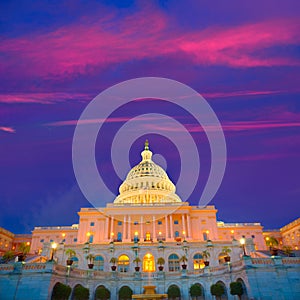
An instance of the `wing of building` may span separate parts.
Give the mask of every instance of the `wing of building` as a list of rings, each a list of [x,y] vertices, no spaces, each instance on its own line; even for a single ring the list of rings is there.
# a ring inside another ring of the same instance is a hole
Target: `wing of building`
[[[300,299],[299,258],[278,256],[277,249],[283,241],[278,238],[279,246],[274,248],[275,239],[271,236],[271,232],[263,233],[263,228],[260,223],[225,223],[216,219],[217,209],[212,205],[204,207],[192,206],[187,202],[183,202],[176,192],[176,187],[163,169],[152,160],[152,154],[147,141],[141,154],[142,158],[140,163],[131,169],[119,189],[119,193],[113,202],[104,207],[82,208],[79,212],[79,223],[71,226],[35,227],[32,233],[31,252],[36,254],[35,262],[42,258],[47,263],[37,263],[0,267],[0,299],[7,299],[2,295],[19,295],[22,299],[22,292],[28,290],[33,299],[50,299],[62,285],[69,285],[75,291],[79,285],[89,290],[90,299],[95,299],[99,289],[106,289],[110,295],[110,299],[124,299],[124,289],[136,295],[133,299],[165,299],[167,294],[178,299],[188,299],[196,293],[197,299],[211,299],[211,286],[216,284],[223,289],[222,299],[234,299],[230,294],[230,283],[236,282],[240,285],[244,299]],[[291,239],[291,234],[300,227],[295,224],[284,229],[289,235],[283,239]],[[22,274],[23,290],[17,294],[20,288],[12,274]],[[145,291],[149,291],[149,286],[156,290],[156,296],[140,296]],[[274,253],[272,257],[264,240],[269,238],[274,244],[268,244]],[[10,286],[9,292],[1,293],[1,289]],[[31,279],[35,276],[36,283]]]

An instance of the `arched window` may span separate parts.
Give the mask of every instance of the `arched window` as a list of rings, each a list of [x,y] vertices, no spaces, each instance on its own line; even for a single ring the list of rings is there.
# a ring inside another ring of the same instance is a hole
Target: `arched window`
[[[121,255],[118,259],[118,271],[121,272],[128,272],[129,270],[129,257],[126,255]]]
[[[174,254],[171,254],[168,259],[169,271],[171,272],[175,272],[180,270],[179,258],[178,255]]]
[[[73,262],[72,266],[77,267],[78,267],[78,265],[79,259],[75,256],[74,256],[69,259],[73,260]]]
[[[175,238],[178,237],[179,237],[179,231],[175,231]]]
[[[208,236],[206,232],[203,232],[203,240],[206,241],[208,240]]]
[[[204,268],[205,266],[204,264],[202,255],[198,253],[196,253],[193,258],[193,260],[194,270],[198,270]]]
[[[94,263],[94,267],[96,270],[103,271],[104,269],[104,260],[102,256],[98,255],[96,257],[95,255]]]
[[[146,272],[154,272],[155,270],[155,263],[154,256],[150,253],[148,253],[144,256],[143,261],[143,271]]]

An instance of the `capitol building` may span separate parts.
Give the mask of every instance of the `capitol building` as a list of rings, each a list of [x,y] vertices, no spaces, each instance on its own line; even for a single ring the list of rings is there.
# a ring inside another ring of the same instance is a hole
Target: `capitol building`
[[[176,191],[176,187],[163,169],[152,160],[152,153],[146,140],[140,163],[132,168],[119,188],[119,193],[115,200],[104,207],[82,208],[78,213],[80,222],[71,226],[35,227],[32,233],[30,244],[31,261],[0,266],[0,299],[55,299],[55,290],[58,285],[69,286],[72,291],[68,299],[77,299],[74,291],[79,285],[89,291],[89,299],[108,299],[99,297],[98,289],[106,290],[111,299],[215,299],[216,294],[211,286],[221,287],[222,293],[219,299],[239,299],[300,299],[300,259],[296,257],[286,257],[277,253],[272,256],[266,244],[266,233],[260,223],[226,223],[217,220],[217,210],[212,204],[201,208],[182,201]],[[242,290],[235,296],[231,294],[231,283],[237,283]],[[147,287],[152,287],[152,292],[147,293]],[[129,291],[129,296],[124,296],[124,290]],[[32,295],[27,298],[23,295]]]

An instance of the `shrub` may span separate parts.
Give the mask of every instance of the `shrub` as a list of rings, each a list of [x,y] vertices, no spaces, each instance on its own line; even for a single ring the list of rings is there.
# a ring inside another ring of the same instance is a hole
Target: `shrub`
[[[54,300],[68,300],[69,297],[71,293],[71,289],[72,290],[70,286],[65,285],[61,283],[57,283],[54,287],[52,293],[51,299]]]
[[[89,298],[89,289],[84,287],[80,285],[77,285],[74,289],[73,296],[74,300],[88,300]]]

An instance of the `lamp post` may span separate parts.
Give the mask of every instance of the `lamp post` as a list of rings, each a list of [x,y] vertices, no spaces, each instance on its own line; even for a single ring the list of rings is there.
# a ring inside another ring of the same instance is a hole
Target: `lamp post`
[[[57,247],[57,243],[53,242],[51,245],[52,250],[51,254],[51,258],[50,261],[53,261],[55,252]]]
[[[243,252],[243,256],[247,256],[245,246],[245,242],[246,242],[245,238],[241,238],[240,240],[240,244],[242,245]]]

